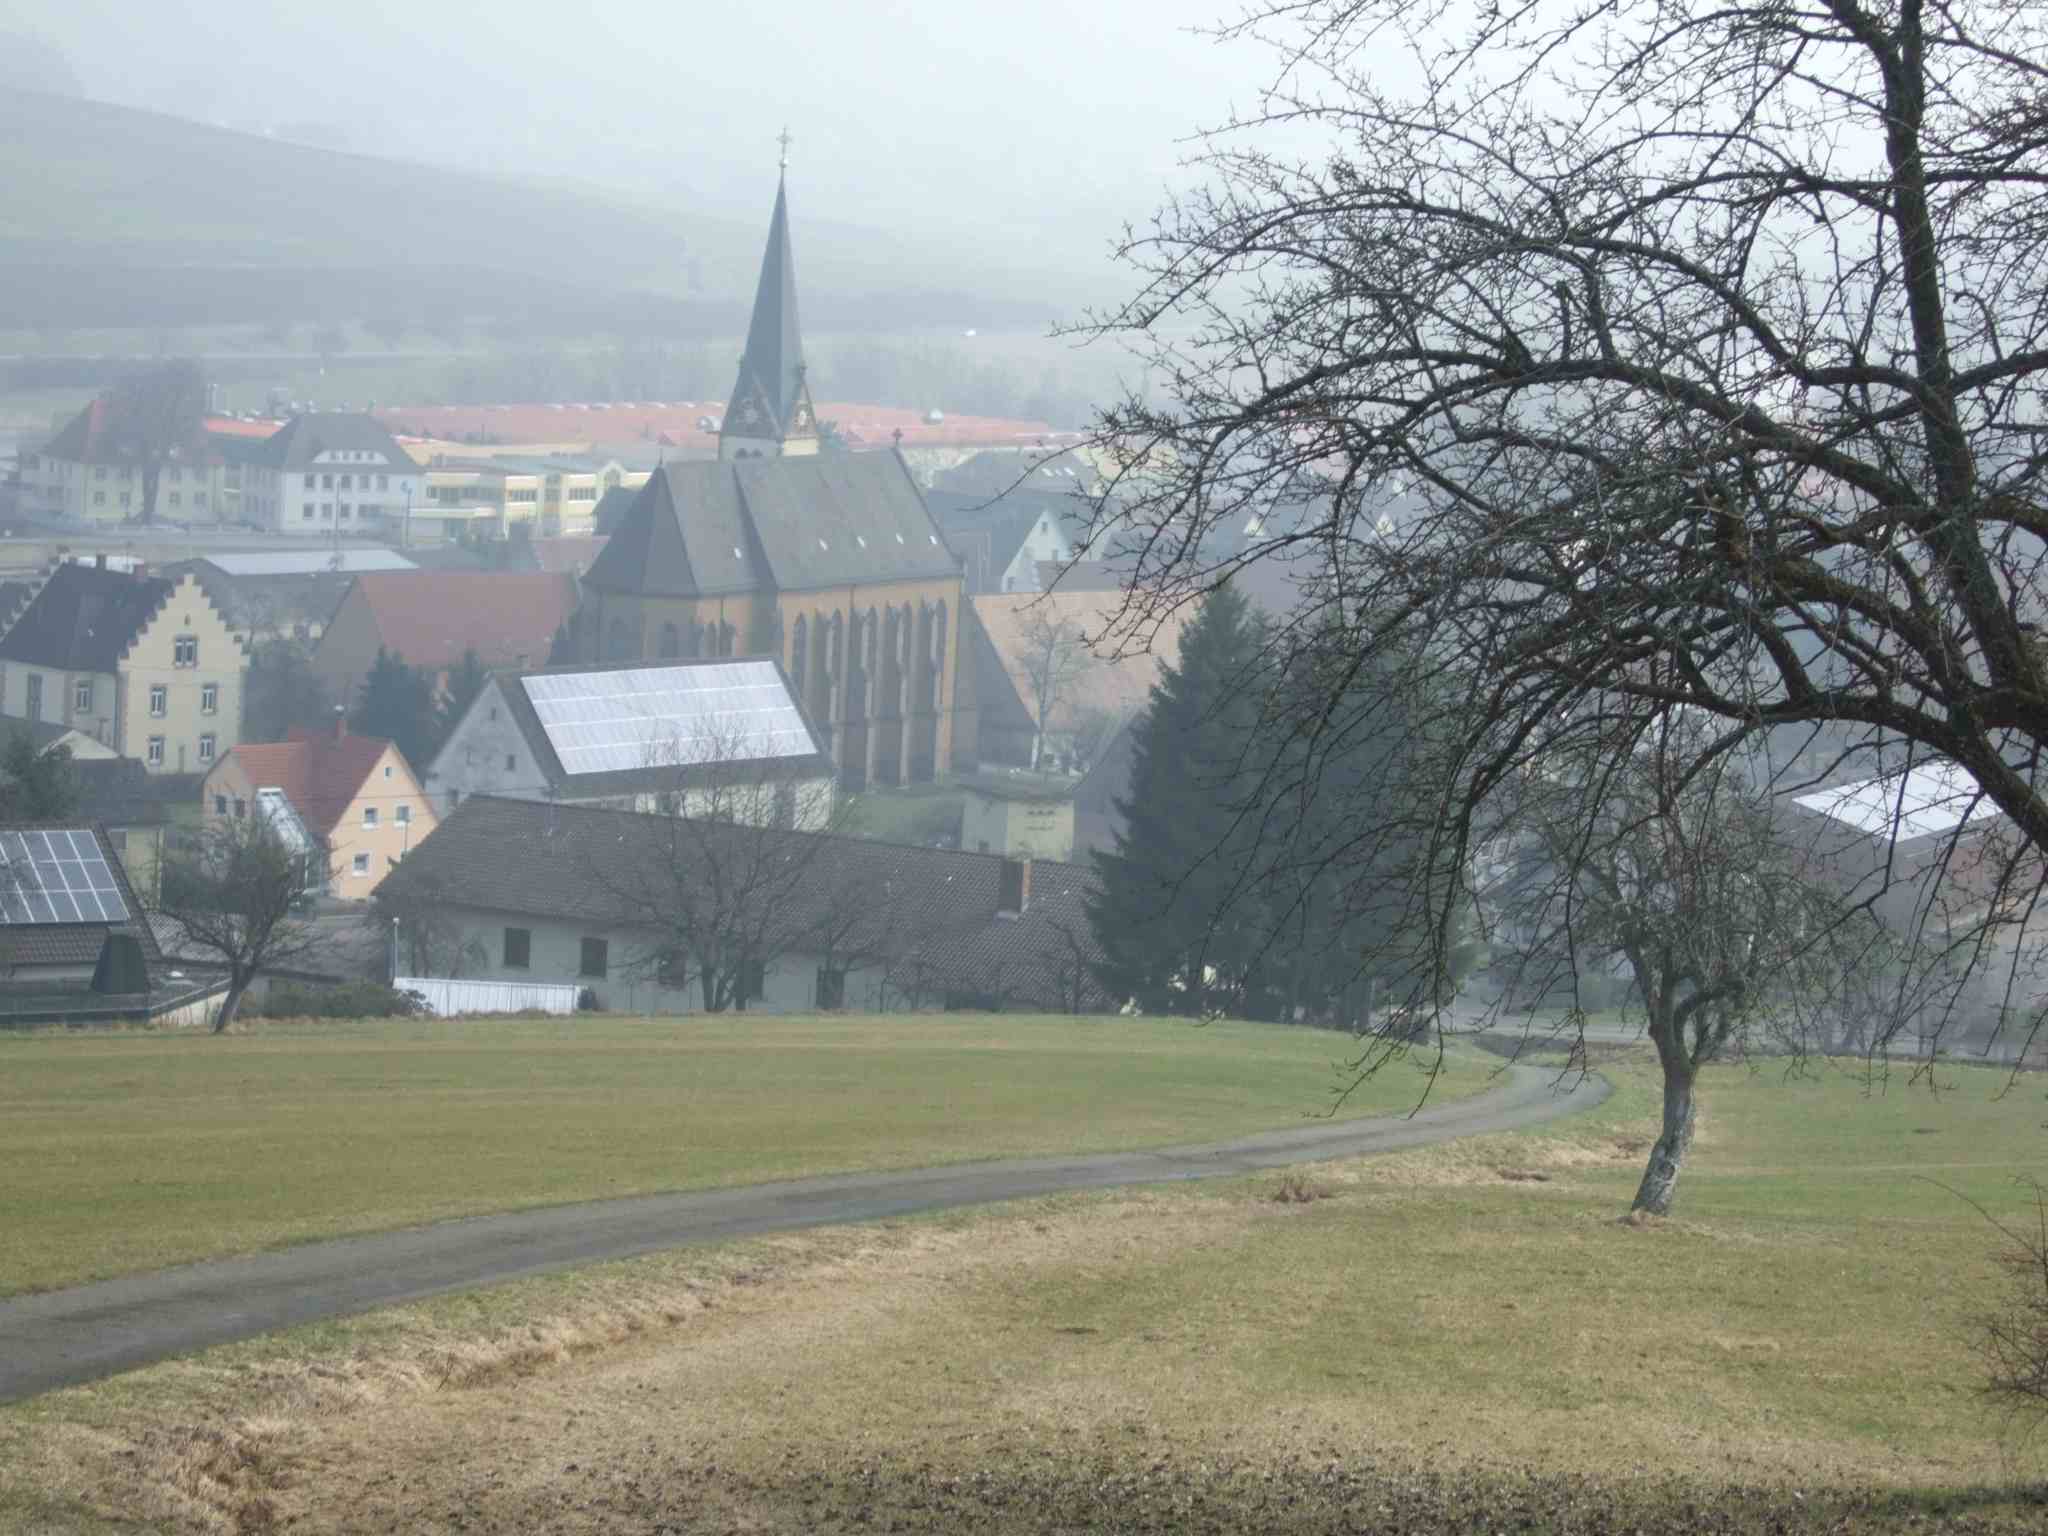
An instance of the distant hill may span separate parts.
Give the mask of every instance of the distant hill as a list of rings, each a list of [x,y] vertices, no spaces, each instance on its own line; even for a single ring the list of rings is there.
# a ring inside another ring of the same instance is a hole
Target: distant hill
[[[515,317],[540,329],[635,329],[651,325],[685,333],[731,334],[750,299],[773,189],[764,184],[759,223],[629,202],[596,190],[518,182],[308,146],[82,99],[19,90],[0,93],[0,328],[179,325],[364,318],[382,311],[414,323],[459,304],[472,316]],[[1071,279],[1007,270],[976,256],[970,231],[942,232],[938,240],[805,221],[794,192],[806,323],[822,329],[906,329],[921,325],[1039,326],[1072,304]]]

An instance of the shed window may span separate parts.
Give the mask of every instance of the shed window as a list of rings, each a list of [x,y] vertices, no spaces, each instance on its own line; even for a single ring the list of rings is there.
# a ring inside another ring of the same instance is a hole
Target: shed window
[[[586,937],[581,940],[579,975],[588,978],[604,978],[608,973],[608,939]]]
[[[506,927],[503,931],[503,964],[505,968],[525,969],[530,968],[531,930],[521,927]]]

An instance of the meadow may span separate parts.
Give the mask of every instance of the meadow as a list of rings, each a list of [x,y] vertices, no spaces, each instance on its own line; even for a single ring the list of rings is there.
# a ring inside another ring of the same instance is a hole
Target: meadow
[[[2032,1209],[2019,1178],[2043,1169],[2044,1080],[1945,1067],[1916,1083],[1822,1063],[1793,1076],[1774,1063],[1709,1070],[1701,1132],[1671,1221],[1622,1221],[1656,1117],[1655,1067],[1640,1049],[1595,1058],[1617,1091],[1600,1108],[1528,1131],[1242,1179],[1074,1195],[685,1251],[548,1276],[255,1340],[0,1410],[0,1530],[627,1530],[1638,1532],[2036,1531],[2048,1523],[2048,1450],[1981,1394],[1976,1322],[2000,1297],[1999,1238],[1969,1200],[2010,1221]],[[1237,1025],[1214,1039],[1287,1055],[1300,1045],[1290,1032]]]
[[[1003,1016],[784,1017],[735,1014],[649,1020],[587,1014],[571,1020],[415,1021],[295,1026],[266,1021],[226,1037],[155,1034],[0,1036],[0,1296],[318,1238],[586,1199],[1037,1153],[1114,1150],[1216,1138],[1287,1125],[1326,1109],[1350,1041],[1328,1032],[1165,1020]],[[1343,1107],[1347,1115],[1411,1107],[1422,1080],[1404,1069],[1377,1081]],[[1485,1088],[1487,1069],[1462,1058],[1433,1092],[1446,1097]]]

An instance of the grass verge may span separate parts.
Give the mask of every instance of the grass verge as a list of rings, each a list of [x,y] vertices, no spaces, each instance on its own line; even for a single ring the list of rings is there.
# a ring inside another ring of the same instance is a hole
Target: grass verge
[[[264,1023],[224,1038],[148,1034],[0,1038],[0,1295],[324,1237],[578,1200],[1039,1153],[1125,1149],[1215,1138],[1287,1125],[1326,1106],[1348,1039],[1328,1032],[1166,1020],[967,1015],[777,1017],[752,1014],[684,1018],[372,1023],[310,1027]],[[1404,1068],[1377,1079],[1340,1111],[1349,1115],[1409,1108],[1423,1080]],[[1490,1067],[1461,1055],[1433,1092],[1447,1098],[1486,1088]]]
[[[1052,1199],[611,1264],[238,1345],[1,1411],[0,1528],[104,1531],[121,1519],[176,1530],[1144,1530],[1691,1532],[2033,1531],[2045,1522],[2038,1449],[2011,1448],[1975,1392],[1968,1320],[1989,1299],[1991,1242],[1979,1218],[1939,1184],[2011,1211],[2022,1201],[2010,1178],[2041,1160],[2042,1086],[1947,1070],[1939,1096],[1827,1072],[1800,1081],[1731,1069],[1710,1073],[1699,1143],[1675,1220],[1638,1228],[1620,1222],[1656,1108],[1654,1072],[1634,1053],[1605,1065],[1619,1091],[1598,1111],[1537,1130],[1307,1169],[1317,1200],[1276,1199],[1287,1175]]]

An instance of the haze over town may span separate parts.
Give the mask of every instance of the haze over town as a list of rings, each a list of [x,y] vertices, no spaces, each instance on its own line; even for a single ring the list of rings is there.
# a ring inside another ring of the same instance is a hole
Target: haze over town
[[[1403,1532],[1415,1536],[2018,1536],[2048,1508],[2048,452],[2048,8],[1975,0],[1610,0],[1252,0],[1217,18],[1160,0],[1026,8],[420,0],[216,9],[14,0],[0,47],[0,1536],[313,1532]]]

